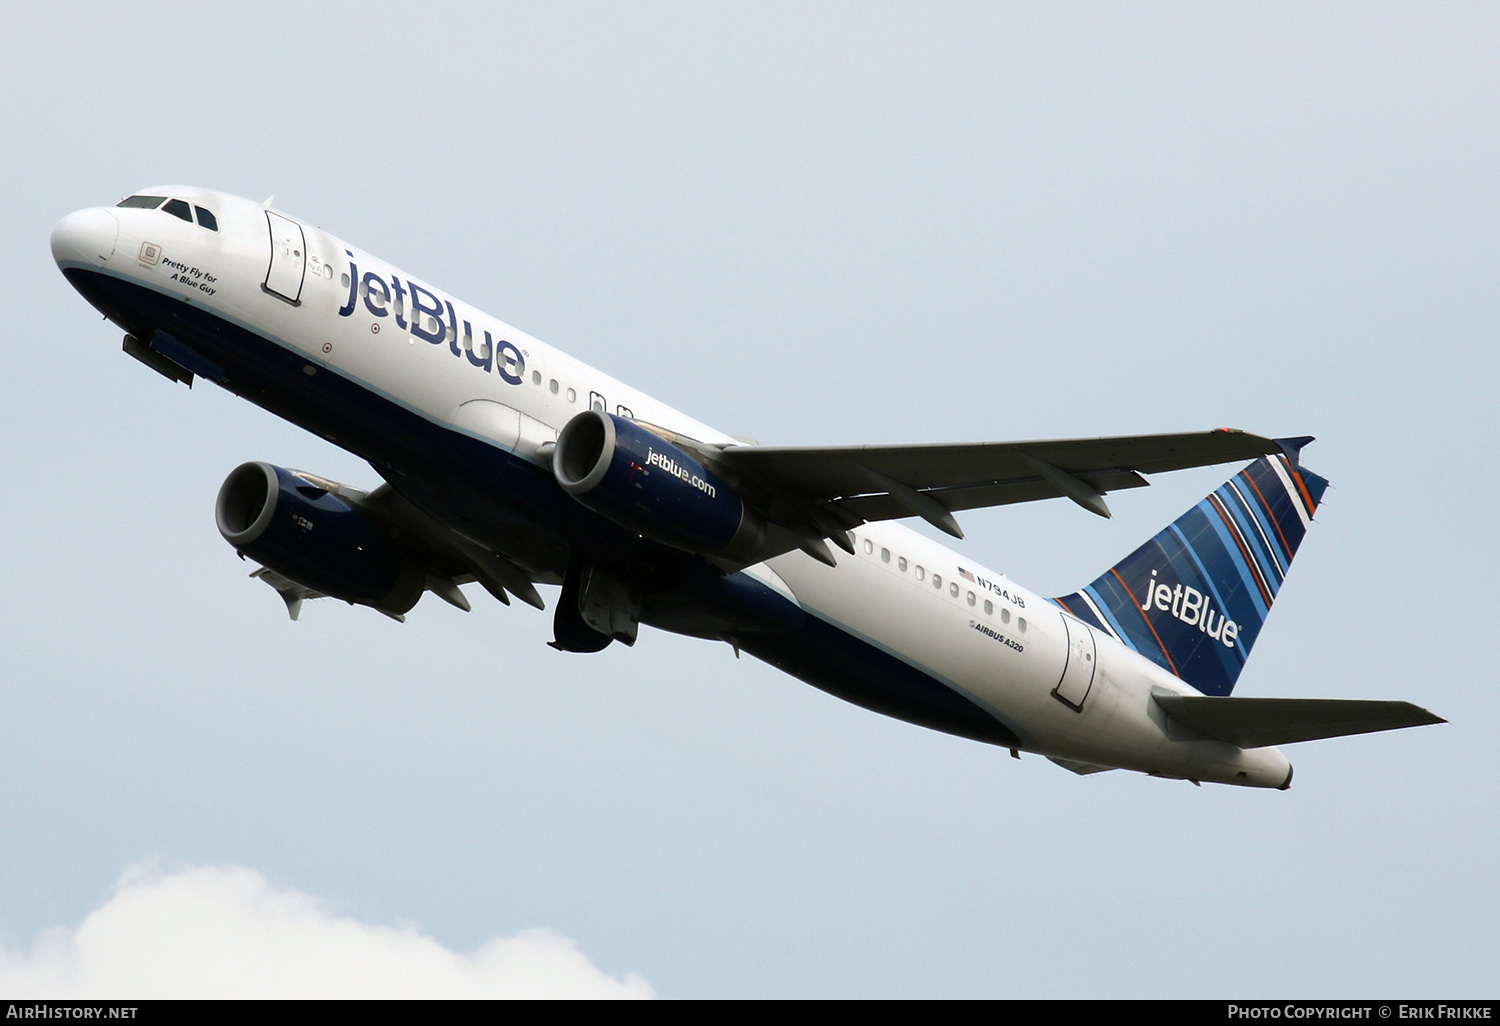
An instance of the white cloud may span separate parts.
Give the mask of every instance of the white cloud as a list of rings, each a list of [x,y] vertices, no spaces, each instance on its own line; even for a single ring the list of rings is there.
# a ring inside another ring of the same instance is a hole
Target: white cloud
[[[414,928],[373,925],[333,914],[309,894],[273,886],[253,869],[198,867],[167,873],[137,866],[125,872],[113,896],[74,929],[56,929],[40,935],[29,953],[0,949],[0,992],[41,998],[334,997],[391,998],[642,998],[655,996],[649,984],[636,974],[615,978],[595,967],[570,938],[543,928],[488,941],[471,955],[451,951]]]

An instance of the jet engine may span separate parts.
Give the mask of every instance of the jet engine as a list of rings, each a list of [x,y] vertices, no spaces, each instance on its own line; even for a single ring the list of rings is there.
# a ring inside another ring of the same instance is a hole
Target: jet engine
[[[647,538],[685,551],[734,559],[752,550],[764,535],[764,520],[724,481],[688,452],[630,419],[592,409],[575,416],[561,431],[552,458],[552,469],[560,486],[584,506]]]
[[[424,592],[425,572],[411,556],[393,544],[363,512],[334,495],[332,483],[263,462],[248,462],[235,469],[220,488],[216,504],[216,522],[221,535],[242,554],[295,582],[316,592],[399,616],[413,607]]]

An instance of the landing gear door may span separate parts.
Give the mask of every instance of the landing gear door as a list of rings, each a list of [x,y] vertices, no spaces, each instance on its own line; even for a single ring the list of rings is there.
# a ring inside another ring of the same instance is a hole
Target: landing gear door
[[[299,305],[306,264],[306,244],[301,226],[296,222],[268,210],[265,212],[268,224],[271,252],[268,270],[263,289],[295,305]]]
[[[1093,632],[1087,625],[1066,615],[1059,614],[1064,624],[1067,647],[1066,663],[1059,681],[1052,694],[1065,704],[1080,712],[1092,685],[1097,665],[1097,654]]]

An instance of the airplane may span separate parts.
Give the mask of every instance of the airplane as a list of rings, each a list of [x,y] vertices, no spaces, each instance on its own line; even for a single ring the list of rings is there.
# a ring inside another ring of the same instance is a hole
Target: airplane
[[[65,216],[51,232],[52,255],[71,286],[124,333],[123,351],[174,382],[210,381],[360,456],[382,479],[370,492],[259,460],[234,468],[216,497],[217,529],[297,618],[304,601],[329,596],[402,620],[427,591],[467,612],[465,583],[545,609],[537,585],[555,586],[552,647],[577,654],[635,642],[640,625],[726,643],[831,694],[879,713],[1011,751],[1037,753],[1080,775],[1121,768],[1165,778],[1286,790],[1293,766],[1276,745],[1446,721],[1409,702],[1233,697],[1231,693],[1328,484],[1300,462],[1310,436],[1273,439],[1235,430],[1053,441],[785,447],[724,435],[273,205],[196,187],[159,186]],[[1106,493],[1147,485],[1146,475],[1248,459],[1248,466],[1090,584],[1068,595],[1045,598],[897,521],[915,517],[958,539],[962,510],[1062,497],[1107,518]]]

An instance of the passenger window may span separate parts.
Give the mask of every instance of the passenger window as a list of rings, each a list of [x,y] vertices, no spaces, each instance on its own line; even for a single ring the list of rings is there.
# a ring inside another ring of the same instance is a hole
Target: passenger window
[[[869,554],[873,552],[873,541],[867,538],[864,542],[863,546],[866,554]]]
[[[1017,623],[1019,631],[1023,633],[1026,631],[1027,627],[1026,621],[1024,617],[1018,617]]]
[[[596,392],[591,391],[589,398],[590,410],[597,410],[602,412],[607,411],[607,404],[603,396]]]
[[[950,583],[950,595],[956,598],[959,594],[959,587],[956,582]]]
[[[542,381],[542,376],[539,371],[532,371],[532,383],[535,385],[540,385]]]
[[[925,573],[924,568],[920,565],[915,566],[915,576],[918,581],[923,580]]]
[[[549,389],[552,394],[557,394],[559,391],[559,382],[555,379],[550,379],[549,384]]]
[[[1001,611],[1001,623],[1007,624],[1010,622],[1011,616],[1009,609],[1003,609]]]
[[[342,273],[340,279],[341,287],[348,288],[350,284],[350,279],[348,273]]]
[[[575,403],[577,395],[575,388],[569,387],[567,390],[567,401],[570,403]]]
[[[983,604],[984,611],[986,615],[993,615],[993,604],[991,600],[986,599]]]
[[[882,548],[881,555],[882,562],[889,563],[891,558],[891,551],[887,548]]]
[[[186,202],[179,199],[170,199],[162,208],[162,210],[192,224],[192,215],[189,206]]]
[[[970,590],[967,594],[967,604],[972,607],[976,604],[976,594]]]
[[[133,195],[119,202],[116,207],[126,208],[156,209],[167,197],[153,196]]]
[[[630,408],[621,405],[617,405],[616,411],[618,415],[632,420],[634,416]]]
[[[908,565],[907,559],[904,557],[898,557],[898,568],[902,573],[906,572]]]
[[[932,575],[932,582],[935,589],[941,589],[942,585],[942,576],[936,573]]]
[[[450,343],[454,342],[456,338],[456,330],[452,324],[447,325],[446,335],[447,341]]]
[[[217,232],[218,228],[217,222],[215,216],[208,210],[200,206],[195,206],[195,210],[198,220],[199,225],[209,230]]]

